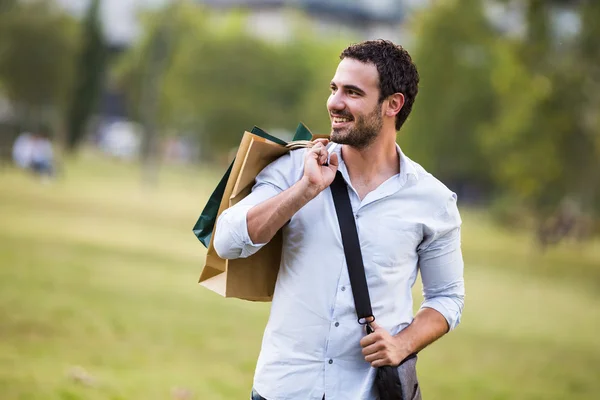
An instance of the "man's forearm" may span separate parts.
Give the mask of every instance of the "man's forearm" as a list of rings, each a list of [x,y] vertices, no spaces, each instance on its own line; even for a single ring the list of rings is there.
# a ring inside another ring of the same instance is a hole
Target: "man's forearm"
[[[288,189],[273,197],[255,206],[248,211],[247,218],[247,227],[249,236],[253,243],[258,244],[269,242],[274,236],[293,216],[298,211],[319,193],[319,189],[310,185],[306,179],[303,178]]]
[[[423,308],[417,312],[412,323],[407,327],[395,336],[402,351],[402,359],[413,353],[420,351],[435,341],[448,332],[449,328],[448,324],[444,316],[437,311],[431,308]]]

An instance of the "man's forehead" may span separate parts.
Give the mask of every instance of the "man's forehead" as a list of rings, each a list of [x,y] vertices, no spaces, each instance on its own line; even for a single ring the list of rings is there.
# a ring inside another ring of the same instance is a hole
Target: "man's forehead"
[[[366,63],[350,58],[344,58],[338,65],[335,75],[332,80],[336,85],[354,85],[361,86],[366,88],[371,87],[376,88],[378,87],[379,75],[376,66],[372,63]]]

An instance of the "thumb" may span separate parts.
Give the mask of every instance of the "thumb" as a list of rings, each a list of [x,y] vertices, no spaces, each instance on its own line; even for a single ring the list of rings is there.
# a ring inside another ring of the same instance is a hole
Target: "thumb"
[[[369,323],[369,324],[374,331],[376,331],[380,329],[382,329],[380,325],[376,322],[375,321],[374,319],[373,321]]]
[[[329,165],[336,171],[339,166],[339,162],[338,155],[337,153],[332,153],[330,156],[329,161]]]

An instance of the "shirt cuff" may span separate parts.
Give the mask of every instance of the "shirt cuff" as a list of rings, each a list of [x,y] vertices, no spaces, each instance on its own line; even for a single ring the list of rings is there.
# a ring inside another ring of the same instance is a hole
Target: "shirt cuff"
[[[441,296],[425,300],[419,309],[428,308],[436,310],[446,319],[450,331],[456,328],[460,322],[460,318],[462,313],[463,304],[464,304],[462,297],[441,297]]]
[[[224,211],[219,218],[218,227],[230,233],[232,242],[220,247],[222,249],[227,248],[228,250],[222,252],[229,258],[245,258],[252,255],[266,244],[256,244],[252,242],[248,232],[247,219],[248,211],[255,206],[250,204],[246,205],[241,205],[230,208]]]

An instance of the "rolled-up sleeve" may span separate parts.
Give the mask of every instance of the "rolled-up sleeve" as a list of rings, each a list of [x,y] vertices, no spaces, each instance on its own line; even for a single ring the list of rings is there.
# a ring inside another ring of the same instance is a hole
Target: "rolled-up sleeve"
[[[251,193],[235,205],[227,209],[217,218],[215,236],[213,244],[216,251],[220,258],[228,259],[245,258],[251,256],[267,243],[254,244],[248,235],[247,216],[250,209],[289,188],[297,179],[294,164],[295,152],[290,152],[270,164],[257,176]]]
[[[430,226],[426,227],[427,237],[418,250],[419,262],[423,284],[423,292],[424,300],[420,308],[433,308],[444,316],[451,331],[459,324],[464,304],[465,291],[463,274],[464,266],[461,248],[461,220],[456,203],[456,197],[453,193],[444,206],[434,217]]]
[[[273,187],[266,185],[261,185],[253,191],[239,203],[223,212],[217,220],[217,224],[213,246],[220,258],[228,259],[245,258],[255,253],[267,243],[257,244],[253,243],[249,237],[247,225],[247,214],[250,209],[256,205],[278,194]]]

